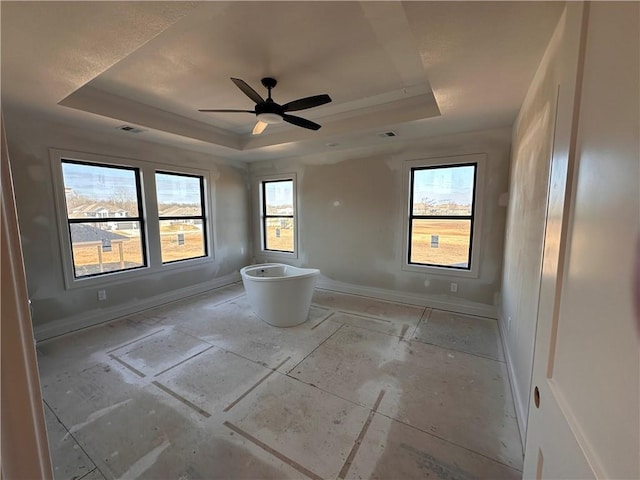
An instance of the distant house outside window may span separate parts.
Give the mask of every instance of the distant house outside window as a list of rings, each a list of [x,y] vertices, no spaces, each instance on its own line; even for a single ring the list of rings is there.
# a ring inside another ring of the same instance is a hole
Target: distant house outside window
[[[295,182],[293,178],[285,179],[263,180],[261,184],[261,204],[262,238],[263,250],[270,252],[295,253],[296,242]]]
[[[65,194],[66,218],[70,236],[74,278],[81,278],[101,275],[114,272],[139,268],[147,266],[146,246],[141,193],[140,174],[138,168],[115,166],[63,159],[61,163]]]
[[[162,262],[168,263],[207,256],[207,241],[205,211],[204,178],[198,175],[166,172],[155,172]]]
[[[480,229],[476,223],[478,219],[478,186],[485,154],[454,157],[409,162],[406,170],[408,202],[406,221],[405,265],[408,270],[467,276],[477,276],[477,249],[479,243],[475,237]]]

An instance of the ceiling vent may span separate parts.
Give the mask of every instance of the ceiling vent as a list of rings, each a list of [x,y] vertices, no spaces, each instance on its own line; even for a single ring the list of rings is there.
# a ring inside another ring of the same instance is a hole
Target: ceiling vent
[[[383,138],[392,137],[396,137],[397,135],[397,133],[393,131],[386,131],[384,132],[378,133],[377,136]]]
[[[143,129],[138,128],[127,125],[123,125],[116,128],[119,130],[124,131],[130,133],[140,133],[144,131]]]

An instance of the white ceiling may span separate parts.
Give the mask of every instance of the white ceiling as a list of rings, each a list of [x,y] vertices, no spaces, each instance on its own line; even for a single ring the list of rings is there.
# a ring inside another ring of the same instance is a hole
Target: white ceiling
[[[511,125],[564,5],[558,2],[1,2],[2,38],[2,101],[5,112],[21,111],[112,133],[116,127],[126,124],[145,130],[141,133],[117,133],[247,161],[321,152],[329,148],[352,148],[384,142]],[[230,81],[230,77],[242,78],[266,98],[260,79],[269,75],[279,80],[272,97],[280,104],[305,96],[328,93],[334,102],[295,114],[324,125],[316,132],[286,124],[270,125],[260,137],[251,135],[256,116],[246,113],[199,113],[198,108],[253,109],[253,103]],[[393,139],[383,139],[376,135],[391,129],[399,135]]]

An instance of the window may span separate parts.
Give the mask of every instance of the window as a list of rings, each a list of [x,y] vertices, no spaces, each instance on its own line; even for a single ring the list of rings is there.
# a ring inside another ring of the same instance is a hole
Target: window
[[[211,261],[214,252],[209,219],[211,210],[206,192],[210,184],[206,170],[55,149],[50,151],[65,286],[69,289],[85,287],[91,285],[107,285],[113,282],[176,269],[189,269]]]
[[[161,252],[163,264],[182,260],[202,257],[207,255],[207,249],[204,194],[204,180],[203,176],[163,172],[155,172]]]
[[[472,267],[472,256],[476,186],[478,164],[474,162],[440,165],[424,165],[410,167],[407,261],[408,265],[444,268],[454,271],[470,271]]]
[[[70,237],[74,278],[96,276],[108,273],[139,268],[147,266],[146,246],[141,193],[140,173],[138,168],[115,166],[62,159],[62,171],[65,195],[66,217]]]
[[[293,178],[267,180],[261,181],[262,216],[263,250],[273,252],[294,253],[296,241],[295,234],[295,187]]]

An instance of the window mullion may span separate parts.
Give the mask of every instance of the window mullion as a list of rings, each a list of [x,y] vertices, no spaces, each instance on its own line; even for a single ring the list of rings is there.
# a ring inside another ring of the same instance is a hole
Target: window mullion
[[[134,221],[143,222],[143,216],[137,216],[135,217],[97,217],[67,218],[68,223],[72,224],[81,223],[92,223],[125,222],[130,222]]]
[[[434,220],[470,220],[474,217],[471,215],[463,215],[465,216],[459,215],[411,215],[411,217],[415,219]]]
[[[203,216],[158,216],[159,220],[196,220],[201,219],[199,220],[203,220],[206,218]]]

